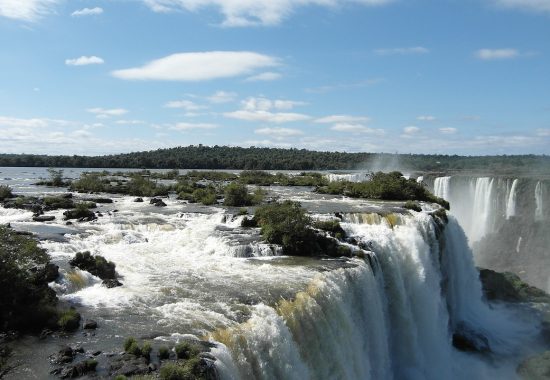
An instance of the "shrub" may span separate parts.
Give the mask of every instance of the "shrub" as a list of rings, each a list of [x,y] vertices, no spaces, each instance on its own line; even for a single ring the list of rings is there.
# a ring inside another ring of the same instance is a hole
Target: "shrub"
[[[133,337],[129,337],[125,339],[123,346],[125,352],[127,352],[131,346],[135,343],[137,344],[137,342],[135,338]]]
[[[299,203],[287,200],[281,203],[275,203],[259,207],[256,211],[254,217],[261,229],[261,234],[267,242],[281,245],[285,254],[292,255],[312,255],[314,250],[315,237],[313,232],[310,228],[311,220]]]
[[[145,341],[142,345],[141,350],[141,354],[147,359],[149,359],[150,354],[152,350],[152,346],[150,342],[149,341]]]
[[[83,173],[78,180],[72,182],[70,186],[70,190],[74,191],[85,192],[103,192],[107,190],[108,181],[106,181],[101,177],[100,173]]]
[[[2,201],[6,199],[13,198],[14,196],[10,187],[6,185],[0,185],[0,201]]]
[[[346,234],[342,227],[341,226],[339,221],[337,220],[327,220],[325,221],[315,221],[313,225],[314,227],[324,231],[328,232],[332,235],[330,236],[336,237],[339,239],[345,238]]]
[[[224,200],[224,206],[232,206],[237,207],[246,206],[251,204],[251,198],[248,194],[246,186],[241,184],[235,183],[231,183],[225,187],[224,192],[225,199]]]
[[[141,348],[139,346],[137,342],[135,342],[131,344],[126,351],[128,353],[137,356],[141,356],[142,354]]]
[[[126,376],[122,375],[118,375],[113,379],[116,380],[127,380],[128,378]]]
[[[61,197],[55,197],[51,196],[53,197],[45,197],[44,199],[44,203],[47,208],[51,210],[63,208],[66,209],[74,208],[76,206],[71,198]]]
[[[182,359],[188,359],[199,354],[201,352],[200,351],[199,347],[195,344],[188,342],[180,342],[182,343],[178,343],[175,347],[175,350],[177,358]]]
[[[161,360],[168,359],[170,356],[170,351],[168,347],[166,346],[160,346],[158,352],[159,350],[159,357]]]
[[[175,363],[166,363],[161,367],[160,372],[160,379],[165,380],[189,380],[191,375],[185,367],[179,364]]]
[[[58,324],[59,328],[65,331],[73,331],[79,328],[80,324],[81,317],[79,313],[75,309],[71,308],[61,313],[58,320]]]
[[[254,192],[251,198],[251,204],[254,205],[259,205],[263,202],[267,192],[260,188],[257,188]]]
[[[212,205],[216,203],[217,203],[216,190],[212,187],[209,187],[205,188],[199,188],[194,190],[192,194],[193,201],[201,203],[205,205]]]
[[[411,201],[409,200],[403,205],[403,209],[404,208],[418,212],[421,212],[422,210],[421,206],[416,202],[415,201]]]
[[[50,167],[47,170],[49,174],[50,178],[50,185],[53,186],[60,187],[66,185],[63,181],[63,175],[64,171],[61,169],[56,170],[56,169]]]

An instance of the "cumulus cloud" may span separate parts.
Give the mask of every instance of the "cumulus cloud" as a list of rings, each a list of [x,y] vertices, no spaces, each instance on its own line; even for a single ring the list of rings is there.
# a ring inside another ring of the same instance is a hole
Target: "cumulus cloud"
[[[281,62],[275,57],[248,51],[210,51],[208,52],[194,52],[173,54],[150,62],[143,66],[113,71],[112,75],[117,78],[128,80],[153,80],[176,81],[200,81],[234,77],[248,75],[262,68],[278,66]]]
[[[196,12],[200,11],[204,9],[215,8],[219,10],[224,18],[221,26],[232,27],[259,26],[269,26],[278,25],[298,7],[309,6],[315,5],[335,8],[349,4],[356,4],[367,6],[383,5],[391,2],[393,0],[275,0],[182,0],[144,0],[145,4],[149,6],[154,12],[171,12],[181,10]]]
[[[550,128],[540,128],[536,130],[536,135],[540,137],[550,137]]]
[[[550,12],[550,0],[494,0],[495,4],[501,7],[508,8],[518,9],[522,10],[538,12]]]
[[[251,76],[246,79],[247,82],[264,81],[273,81],[281,78],[283,76],[279,73],[273,72],[264,72],[259,74]]]
[[[306,103],[298,101],[286,100],[273,100],[262,97],[249,97],[241,102],[242,108],[243,109],[232,112],[224,113],[225,117],[242,120],[275,123],[282,123],[307,120],[311,117],[302,113],[282,112],[277,112],[283,110],[290,110],[297,106],[305,105]]]
[[[419,121],[429,121],[429,122],[437,120],[436,119],[436,117],[431,115],[420,115],[422,116],[418,116],[417,119]]]
[[[520,54],[518,50],[510,48],[506,48],[502,49],[481,49],[475,52],[475,56],[479,59],[484,60],[496,60],[511,59],[519,57]]]
[[[409,125],[408,127],[403,128],[403,133],[407,135],[413,135],[416,133],[420,132],[420,128],[417,127],[413,125]]]
[[[275,136],[273,137],[280,138],[289,137],[302,135],[305,133],[302,131],[297,129],[285,128],[271,128],[265,127],[267,128],[261,128],[254,131],[257,134]]]
[[[0,116],[0,126],[5,127],[19,127],[38,128],[45,127],[50,124],[48,119],[36,118],[25,119],[23,118],[19,118]]]
[[[380,135],[384,134],[384,130],[380,129],[373,129],[361,124],[341,123],[337,123],[330,128],[331,130],[341,132],[345,132],[357,134],[363,133],[368,134],[373,134]]]
[[[237,97],[238,96],[236,93],[232,92],[221,91],[217,91],[212,95],[207,97],[206,99],[210,102],[216,104],[226,103],[234,101]]]
[[[139,120],[129,120],[121,119],[123,120],[118,120],[114,123],[121,125],[138,125],[145,124],[145,121]]]
[[[97,107],[98,108],[91,108],[87,109],[87,112],[94,114],[99,118],[108,118],[112,116],[121,116],[129,112],[128,110],[121,108],[106,109]]]
[[[444,128],[440,128],[439,131],[444,134],[454,134],[458,131],[457,130],[456,128],[448,127],[442,127]]]
[[[330,115],[325,117],[319,118],[314,121],[317,123],[327,123],[331,124],[336,123],[347,123],[366,122],[370,121],[370,118],[363,116],[341,115]]]
[[[401,55],[422,54],[426,54],[431,51],[425,47],[417,46],[415,47],[390,48],[383,48],[374,50],[374,54],[382,56],[395,55]]]
[[[74,11],[71,15],[71,16],[76,17],[98,15],[103,13],[103,9],[100,7],[95,7],[93,8],[85,8],[78,10]]]
[[[183,109],[187,111],[195,111],[200,110],[205,108],[207,107],[198,104],[192,101],[186,100],[179,100],[177,101],[171,101],[165,104],[164,107],[167,108],[179,108]]]
[[[65,64],[71,66],[80,66],[96,64],[103,64],[104,62],[105,61],[101,58],[96,56],[80,56],[82,57],[71,59],[67,59],[65,60]]]
[[[0,16],[13,19],[30,22],[35,21],[43,16],[53,12],[55,6],[60,0],[0,0]]]
[[[205,123],[195,123],[179,122],[181,123],[177,123],[168,125],[168,128],[174,130],[185,131],[197,129],[202,130],[214,129],[219,127],[219,126],[215,124]]]

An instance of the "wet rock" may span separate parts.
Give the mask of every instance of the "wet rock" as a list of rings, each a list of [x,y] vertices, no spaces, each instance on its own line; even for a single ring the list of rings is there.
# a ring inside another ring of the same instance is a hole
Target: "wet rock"
[[[40,341],[45,339],[49,336],[53,334],[53,331],[49,329],[43,329],[39,336]]]
[[[122,286],[123,284],[116,279],[107,279],[102,281],[102,285],[108,288],[112,288]]]
[[[517,372],[522,379],[527,380],[544,380],[550,378],[550,351],[547,351],[539,355],[531,357],[523,361],[517,368]]]
[[[51,215],[42,215],[38,216],[33,216],[33,221],[38,222],[46,222],[55,220],[55,216]]]
[[[54,281],[58,278],[59,274],[59,268],[56,264],[48,263],[46,264],[37,266],[30,270],[36,273],[36,282],[42,283],[43,282],[48,283]]]
[[[460,322],[457,326],[453,335],[452,340],[453,346],[459,350],[464,351],[470,351],[484,353],[492,352],[491,351],[489,343],[488,338],[479,332],[470,327],[466,323]]]
[[[69,346],[65,346],[60,349],[58,353],[51,356],[50,357],[50,361],[55,364],[64,364],[69,363],[73,361],[75,356],[76,356],[76,352]]]
[[[524,282],[515,274],[508,272],[502,273],[487,269],[480,269],[479,271],[484,293],[487,299],[491,301],[520,302],[550,302],[550,296],[543,291],[535,287],[529,285]]]
[[[164,202],[159,198],[151,198],[150,203],[151,204],[157,207],[163,207],[167,206],[165,202]]]
[[[137,198],[136,199],[135,197],[134,202],[144,202],[143,198],[139,197]]]
[[[100,350],[96,350],[98,351],[95,351],[91,354],[94,356],[98,356],[103,352]]]
[[[145,358],[141,357],[137,357],[133,355],[129,354],[123,354],[113,360],[110,365],[110,371],[109,371],[112,376],[124,375],[125,376],[130,376],[146,374],[150,372],[149,363]]]
[[[97,361],[93,360],[85,360],[87,361],[80,362],[74,365],[68,366],[62,369],[59,375],[62,378],[76,378],[84,375],[95,370],[97,366]]]
[[[83,252],[78,252],[73,259],[69,261],[70,266],[75,266],[81,269],[81,270],[85,270],[98,277],[104,280],[116,278],[115,265],[113,262],[108,261],[103,257],[99,255],[92,256],[89,251]]]
[[[83,329],[96,329],[98,326],[97,322],[93,320],[86,320],[83,325]]]

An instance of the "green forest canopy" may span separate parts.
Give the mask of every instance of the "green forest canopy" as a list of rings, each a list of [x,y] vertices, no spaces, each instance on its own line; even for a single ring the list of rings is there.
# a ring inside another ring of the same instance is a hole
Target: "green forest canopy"
[[[98,156],[79,156],[12,154],[0,154],[0,166],[31,167],[73,167],[96,168],[201,169],[315,170],[346,170],[367,169],[375,171],[380,170],[391,170],[441,172],[449,172],[465,170],[495,174],[508,174],[520,172],[527,174],[541,174],[550,175],[550,156],[525,155],[503,156],[471,156],[371,153],[324,152],[301,149],[262,148],[256,147],[244,148],[240,147],[191,145],[186,147],[180,147],[122,154]]]

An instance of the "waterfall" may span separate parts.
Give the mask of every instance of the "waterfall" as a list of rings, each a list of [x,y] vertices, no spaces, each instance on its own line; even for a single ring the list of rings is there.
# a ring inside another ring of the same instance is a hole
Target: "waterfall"
[[[365,172],[363,173],[338,174],[331,173],[326,175],[326,178],[331,182],[341,181],[358,182],[362,182],[369,181],[370,179],[370,174],[369,172]]]
[[[272,306],[261,304],[255,307],[251,318],[245,323],[215,331],[210,337],[221,344],[213,351],[223,379],[411,379],[515,378],[514,368],[503,368],[485,363],[480,357],[466,355],[456,350],[451,343],[454,329],[465,323],[487,338],[493,352],[504,355],[518,356],[515,348],[529,335],[530,330],[521,330],[507,321],[504,310],[491,310],[482,300],[481,287],[464,232],[451,215],[442,237],[432,217],[423,212],[412,216],[399,216],[398,223],[388,222],[387,218],[358,217],[355,213],[341,224],[347,234],[372,250],[370,260],[353,259],[343,268],[320,274],[305,289],[290,300],[282,300]]]
[[[517,189],[518,179],[514,179],[508,198],[507,202],[506,213],[506,219],[508,219],[511,217],[516,215],[516,205]]]
[[[450,176],[445,176],[447,177],[439,177],[435,179],[434,186],[434,194],[438,197],[440,197],[446,200],[449,200],[450,196],[449,191],[450,186],[449,186],[451,178]]]
[[[535,214],[535,220],[539,221],[543,219],[544,212],[543,203],[543,186],[541,182],[542,181],[538,181],[535,188],[535,201],[536,205]]]
[[[486,233],[490,231],[490,227],[489,225],[491,218],[493,194],[493,185],[495,181],[493,178],[485,177],[481,178],[477,178],[475,186],[472,221],[471,222],[469,230],[469,236],[473,242],[479,241]]]

